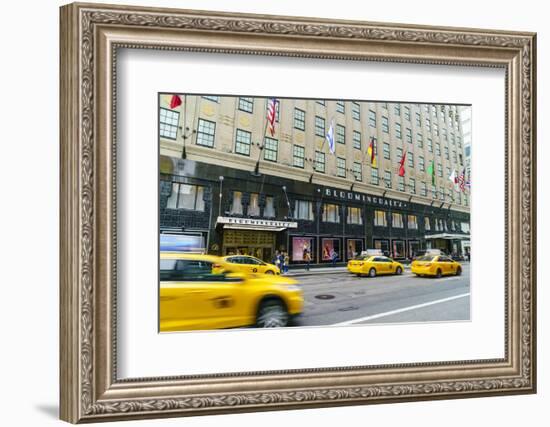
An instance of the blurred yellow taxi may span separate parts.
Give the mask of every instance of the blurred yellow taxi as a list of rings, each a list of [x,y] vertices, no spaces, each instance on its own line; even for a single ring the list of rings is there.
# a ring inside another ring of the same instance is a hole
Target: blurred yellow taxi
[[[160,332],[243,327],[247,326],[268,327],[282,327],[287,325],[292,318],[300,314],[303,308],[303,293],[296,281],[282,276],[249,274],[241,272],[232,264],[219,257],[206,255],[162,252],[160,256]]]
[[[460,275],[462,272],[462,268],[461,264],[444,255],[426,255],[416,258],[411,265],[411,272],[419,276],[434,276],[438,278],[442,277],[444,275]]]
[[[246,273],[271,274],[280,274],[280,268],[273,264],[267,263],[257,258],[251,256],[243,255],[232,255],[223,257],[224,261],[231,264],[234,271],[240,271]]]
[[[348,271],[359,276],[367,275],[370,277],[375,277],[376,275],[393,274],[401,275],[403,273],[404,269],[403,265],[386,256],[378,255],[374,256],[368,255],[361,255],[348,262],[347,267]]]

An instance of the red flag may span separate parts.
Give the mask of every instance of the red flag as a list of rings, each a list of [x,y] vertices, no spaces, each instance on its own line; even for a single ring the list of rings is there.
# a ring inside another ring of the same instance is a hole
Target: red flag
[[[272,137],[274,136],[275,132],[275,121],[276,117],[277,101],[274,97],[268,101],[267,118],[269,131]]]
[[[405,176],[405,167],[404,165],[407,151],[403,151],[402,159],[400,160],[399,165],[399,176],[401,177]]]
[[[173,109],[181,105],[182,103],[182,102],[181,98],[177,95],[172,95],[172,97],[170,103],[170,108]]]

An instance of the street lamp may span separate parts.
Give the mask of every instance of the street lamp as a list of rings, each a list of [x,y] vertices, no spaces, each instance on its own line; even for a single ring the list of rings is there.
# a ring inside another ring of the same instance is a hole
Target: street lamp
[[[183,146],[182,155],[181,159],[186,159],[186,140],[196,133],[196,130],[193,129],[189,134],[190,129],[189,127],[185,127],[185,131],[182,131]],[[181,130],[182,130],[181,126],[180,129]]]
[[[258,143],[259,151],[259,153],[257,161],[253,172],[251,172],[251,175],[255,177],[259,177],[262,175],[259,171],[259,167],[261,156],[261,154],[264,148],[264,144]]]
[[[284,192],[288,209],[289,217],[290,219],[292,216],[292,214],[289,200],[288,195],[286,191],[286,186],[283,185],[282,188],[283,192]]]
[[[222,194],[223,186],[224,176],[219,176],[219,212],[218,214],[219,218],[221,216],[222,200]]]

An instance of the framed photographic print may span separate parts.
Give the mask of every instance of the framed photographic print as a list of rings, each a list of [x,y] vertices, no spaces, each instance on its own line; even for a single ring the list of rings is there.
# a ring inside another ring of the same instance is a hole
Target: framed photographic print
[[[536,335],[535,34],[514,32],[87,4],[73,4],[61,7],[61,418],[72,423],[84,422],[527,393],[536,392]]]

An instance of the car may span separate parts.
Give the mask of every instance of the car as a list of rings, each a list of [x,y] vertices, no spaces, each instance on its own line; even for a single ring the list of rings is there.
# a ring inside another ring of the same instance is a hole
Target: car
[[[460,275],[462,272],[462,267],[460,263],[455,261],[446,255],[426,255],[416,258],[411,265],[411,272],[416,275],[421,277],[424,276],[431,276],[439,278],[445,275]]]
[[[251,274],[241,271],[237,266],[217,256],[183,253],[160,253],[160,331],[165,332],[243,327],[284,327],[302,313],[304,303],[303,292],[297,281],[283,276]]]
[[[273,264],[268,263],[254,257],[246,255],[232,255],[223,257],[225,261],[234,265],[235,271],[240,271],[248,273],[273,274],[280,275],[280,268]]]
[[[348,261],[347,268],[349,272],[357,275],[358,276],[368,275],[370,277],[374,277],[378,275],[391,274],[395,274],[399,275],[403,273],[404,269],[403,265],[386,256],[378,256],[360,255],[352,260]]]

